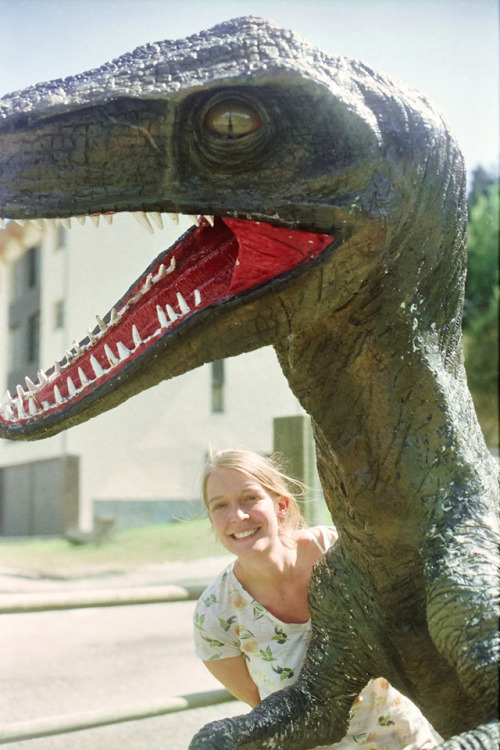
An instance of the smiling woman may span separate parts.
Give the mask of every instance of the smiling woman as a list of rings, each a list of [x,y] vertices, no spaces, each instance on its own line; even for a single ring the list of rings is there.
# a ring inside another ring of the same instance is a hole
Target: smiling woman
[[[254,707],[272,693],[297,681],[311,634],[307,592],[313,564],[338,540],[334,527],[306,528],[292,490],[302,490],[302,485],[282,473],[274,461],[249,451],[226,450],[210,455],[202,483],[202,493],[211,523],[219,540],[237,559],[217,577],[200,598],[194,616],[195,651],[209,670],[234,696]],[[438,742],[432,728],[414,705],[381,677],[370,681],[353,703],[349,727],[345,738],[334,746],[346,750],[355,746],[373,747],[376,742],[390,750],[404,748],[431,748]]]

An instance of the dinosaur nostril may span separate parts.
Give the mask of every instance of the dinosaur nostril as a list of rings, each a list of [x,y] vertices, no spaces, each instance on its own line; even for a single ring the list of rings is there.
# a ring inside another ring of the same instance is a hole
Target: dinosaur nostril
[[[209,109],[205,116],[203,125],[204,129],[221,138],[228,139],[236,139],[241,138],[259,129],[262,125],[262,120],[256,110],[247,103],[241,100],[235,99],[228,99],[219,102]]]

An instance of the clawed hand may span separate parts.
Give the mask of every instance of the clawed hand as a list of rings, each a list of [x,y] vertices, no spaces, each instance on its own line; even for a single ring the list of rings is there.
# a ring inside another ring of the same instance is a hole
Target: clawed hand
[[[233,742],[230,722],[226,720],[213,722],[206,725],[200,730],[196,734],[193,738],[189,746],[189,750],[234,750],[235,746]]]

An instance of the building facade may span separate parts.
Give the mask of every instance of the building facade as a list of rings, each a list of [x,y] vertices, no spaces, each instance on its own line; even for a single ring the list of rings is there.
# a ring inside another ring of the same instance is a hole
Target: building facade
[[[245,447],[267,453],[273,450],[273,418],[304,413],[288,387],[273,350],[268,347],[235,358],[219,360],[143,392],[113,410],[58,435],[37,442],[0,441],[0,535],[47,534],[74,528],[84,531],[92,530],[96,501],[197,501],[199,479],[208,445]],[[11,222],[0,233],[0,385],[14,396],[18,384],[25,388],[25,375],[36,382],[38,369],[48,369],[75,341],[81,340],[95,323],[97,314],[103,317],[159,252],[170,246],[189,223],[168,226],[150,236],[130,215],[117,215],[112,226],[79,225],[74,221],[71,230],[46,226],[41,230],[31,223],[23,229]],[[59,530],[55,521],[43,523],[48,517],[59,518]]]

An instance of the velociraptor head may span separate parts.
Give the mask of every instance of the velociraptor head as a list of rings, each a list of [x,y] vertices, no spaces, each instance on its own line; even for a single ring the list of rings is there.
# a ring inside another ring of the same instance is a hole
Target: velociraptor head
[[[113,407],[143,389],[209,361],[273,343],[301,331],[376,287],[385,274],[395,272],[394,305],[414,297],[420,278],[429,278],[444,254],[444,235],[451,236],[456,251],[462,247],[465,215],[455,222],[464,191],[460,154],[437,114],[420,96],[354,61],[323,55],[295,35],[259,18],[233,20],[181,41],[150,44],[86,74],[38,85],[0,101],[0,215],[13,220],[64,219],[130,211],[142,217],[182,213],[201,218],[174,246],[154,260],[93,331],[61,361],[5,401],[0,419],[0,435],[14,440],[47,437]],[[460,259],[450,277],[452,287],[463,271]]]

